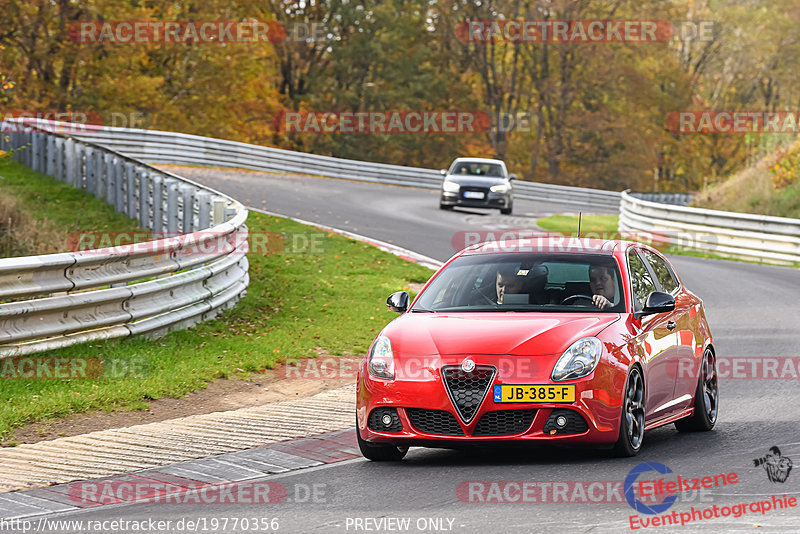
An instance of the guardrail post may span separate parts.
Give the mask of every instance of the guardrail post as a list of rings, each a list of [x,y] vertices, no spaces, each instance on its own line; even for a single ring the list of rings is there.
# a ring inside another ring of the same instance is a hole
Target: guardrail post
[[[125,208],[125,196],[128,167],[129,163],[120,162],[116,167],[116,175],[117,173],[116,181],[115,202],[114,206],[117,213],[123,213]]]
[[[67,138],[65,141],[63,150],[64,152],[64,182],[72,187],[74,179],[74,140]]]
[[[153,221],[151,231],[156,234],[163,234],[163,228],[164,185],[162,176],[156,175],[152,175],[152,219]]]
[[[166,183],[167,191],[167,232],[170,234],[174,234],[178,233],[179,223],[179,209],[178,205],[179,201],[179,194],[178,185],[175,180],[168,179]]]
[[[43,152],[44,152],[43,141],[43,135],[37,132],[33,133],[33,142],[34,160],[33,169],[38,172],[42,172]]]
[[[119,159],[110,153],[104,155],[105,183],[105,202],[112,207],[116,205],[115,199],[116,199],[117,176],[118,176],[116,169],[119,163]]]
[[[95,187],[96,175],[94,153],[95,149],[87,146],[84,155],[85,177],[84,189],[90,193],[94,191]]]
[[[50,150],[49,137],[46,133],[41,133],[41,143],[42,149],[40,167],[40,172],[43,174],[47,174],[48,160],[50,156]]]
[[[85,151],[85,145],[77,143],[74,145],[73,160],[73,173],[71,185],[76,188],[81,189],[83,188],[84,176],[84,164],[83,160]]]
[[[34,157],[33,164],[32,168],[38,172],[41,172],[41,162],[43,161],[42,156],[43,149],[42,144],[42,137],[40,133],[34,131],[33,136],[33,147]]]
[[[151,179],[149,172],[142,170],[139,175],[139,189],[138,193],[139,199],[139,211],[138,216],[139,227],[143,229],[152,229],[152,218],[150,209],[151,189]]]
[[[94,183],[95,187],[93,193],[96,198],[101,199],[105,198],[105,183],[106,179],[105,168],[105,160],[103,152],[99,150],[95,150],[93,156],[94,157],[93,164],[93,168],[95,172],[95,181]]]
[[[129,170],[127,178],[127,203],[126,214],[132,218],[136,218],[137,212],[137,185],[139,170],[137,166],[132,164]]]
[[[193,231],[194,227],[194,204],[195,188],[192,186],[184,186],[182,190],[183,207],[182,232],[189,233]]]
[[[213,201],[213,214],[212,216],[214,225],[222,224],[225,220],[225,210],[227,206],[227,200],[223,199],[219,197],[215,197]]]
[[[24,163],[27,167],[32,168],[32,152],[31,150],[32,146],[33,132],[28,132],[25,137],[25,144],[28,145],[24,152],[23,159],[24,159]]]
[[[56,162],[57,146],[56,142],[57,138],[48,134],[47,141],[48,139],[48,151],[47,166],[46,164],[47,171],[46,173],[48,176],[55,177],[56,173]]]
[[[202,191],[197,194],[198,212],[198,230],[203,230],[209,228],[211,225],[211,207],[212,193]]]
[[[60,181],[64,181],[64,174],[63,170],[64,160],[64,138],[55,138],[54,171],[54,177]]]

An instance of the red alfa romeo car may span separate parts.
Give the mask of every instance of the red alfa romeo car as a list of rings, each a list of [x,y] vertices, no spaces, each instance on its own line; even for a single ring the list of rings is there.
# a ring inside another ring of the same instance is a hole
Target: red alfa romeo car
[[[612,448],[619,456],[637,455],[646,430],[674,422],[679,431],[709,431],[716,422],[719,401],[714,348],[702,301],[684,286],[669,262],[658,251],[639,243],[568,238],[539,237],[508,242],[476,244],[458,253],[436,272],[410,306],[407,292],[393,293],[386,304],[401,315],[380,332],[360,365],[357,387],[357,435],[361,453],[370,460],[402,460],[410,446],[446,447],[507,441],[588,444]]]

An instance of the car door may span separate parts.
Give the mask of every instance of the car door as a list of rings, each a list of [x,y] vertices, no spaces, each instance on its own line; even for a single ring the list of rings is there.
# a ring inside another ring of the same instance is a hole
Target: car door
[[[645,376],[645,391],[646,395],[645,414],[647,421],[667,415],[673,410],[672,404],[675,380],[669,373],[670,367],[675,365],[678,359],[676,338],[670,324],[672,318],[670,313],[662,313],[642,316],[637,320],[640,325],[635,341],[637,352],[646,363]],[[630,276],[634,312],[638,314],[643,310],[648,294],[658,290],[653,274],[635,247],[628,250],[627,256]]]
[[[695,299],[681,290],[680,284],[671,267],[666,260],[655,252],[645,249],[640,249],[641,254],[650,267],[661,290],[674,296],[676,300],[675,310],[670,314],[676,339],[678,359],[668,370],[670,376],[674,377],[675,381],[673,396],[676,402],[676,408],[687,408],[691,403],[696,387],[702,353],[696,351],[694,314],[696,304]]]

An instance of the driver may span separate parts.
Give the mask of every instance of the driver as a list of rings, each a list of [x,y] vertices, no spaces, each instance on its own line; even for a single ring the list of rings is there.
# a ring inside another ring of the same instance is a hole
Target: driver
[[[594,265],[589,269],[590,286],[592,294],[592,301],[595,306],[601,309],[609,308],[615,305],[616,293],[616,288],[615,277],[611,268],[606,266]]]
[[[506,294],[511,294],[522,293],[524,288],[525,278],[517,275],[516,269],[507,267],[498,271],[496,281],[497,304],[503,304],[503,296]]]

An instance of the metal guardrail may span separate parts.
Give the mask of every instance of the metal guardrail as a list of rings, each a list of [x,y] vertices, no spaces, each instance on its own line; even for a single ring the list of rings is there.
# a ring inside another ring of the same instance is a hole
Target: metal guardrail
[[[719,255],[769,263],[788,264],[800,263],[800,219],[738,213],[661,204],[636,198],[631,192],[624,191],[620,205],[619,230],[622,234],[646,234],[654,241],[675,245],[679,247]]]
[[[75,137],[109,147],[142,161],[158,163],[240,168],[272,172],[290,172],[336,178],[438,189],[443,178],[438,170],[367,162],[317,155],[180,133],[151,130],[93,126],[85,125],[77,129],[71,125]],[[573,204],[579,209],[601,212],[618,212],[620,197],[618,192],[594,189],[518,181],[514,183],[514,198]],[[65,123],[51,123],[52,128],[65,127]]]
[[[692,202],[695,194],[687,193],[670,193],[648,192],[630,192],[631,195],[642,200],[664,204],[668,204],[684,206]]]
[[[44,131],[32,124],[23,129],[21,121],[2,123],[0,150],[26,149],[15,152],[13,158],[31,168],[91,193],[138,221],[141,227],[169,237],[140,243],[100,249],[27,257],[0,259],[0,358],[28,354],[88,341],[144,334],[155,337],[211,318],[243,297],[249,282],[247,252],[246,208],[226,195],[176,175],[155,168],[113,150],[70,136]]]

